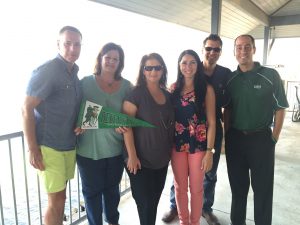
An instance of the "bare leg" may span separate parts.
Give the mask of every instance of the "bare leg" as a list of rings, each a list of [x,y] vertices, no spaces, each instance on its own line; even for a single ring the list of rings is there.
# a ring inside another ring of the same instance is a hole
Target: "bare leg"
[[[45,219],[44,217],[45,223],[45,225],[62,225],[63,223],[63,219],[64,209],[66,197],[66,189],[63,189],[65,190],[59,192],[53,193],[48,193],[48,206],[45,213]]]

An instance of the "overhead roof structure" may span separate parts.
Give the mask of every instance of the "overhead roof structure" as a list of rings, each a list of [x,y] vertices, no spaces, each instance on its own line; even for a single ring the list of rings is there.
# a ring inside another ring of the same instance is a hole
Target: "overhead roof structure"
[[[269,38],[273,39],[277,38],[300,37],[300,0],[90,0],[92,1],[118,8],[147,16],[177,24],[181,25],[205,32],[211,33],[213,17],[220,17],[219,35],[228,38],[234,38],[241,34],[250,34],[257,38],[265,38],[265,26],[270,31]],[[213,13],[215,7],[220,7],[219,16]]]

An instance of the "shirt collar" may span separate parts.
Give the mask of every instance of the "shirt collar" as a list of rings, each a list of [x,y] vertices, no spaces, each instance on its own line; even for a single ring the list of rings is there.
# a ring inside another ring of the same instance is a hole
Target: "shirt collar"
[[[67,71],[68,71],[68,62],[59,54],[57,54],[57,58],[61,61]],[[76,73],[76,75],[79,70],[79,68],[77,64],[75,62],[72,68],[72,73]]]
[[[241,71],[239,66],[237,67],[237,71],[239,74],[246,73],[255,73],[262,67],[259,62],[254,62],[254,67],[249,71],[245,72]]]

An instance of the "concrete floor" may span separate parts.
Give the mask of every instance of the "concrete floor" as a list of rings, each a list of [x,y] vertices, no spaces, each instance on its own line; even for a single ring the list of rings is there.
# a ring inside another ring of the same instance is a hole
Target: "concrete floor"
[[[300,224],[300,161],[300,123],[291,122],[291,117],[290,113],[287,113],[280,139],[277,144],[276,151],[275,180],[274,186],[273,225],[296,225]],[[214,211],[218,217],[222,225],[228,225],[230,222],[229,218],[231,198],[231,194],[227,174],[225,155],[222,153],[218,173],[218,181],[216,189],[216,194],[215,198]],[[119,208],[120,210],[120,219],[119,223],[122,225],[139,225],[139,221],[137,213],[136,206],[134,201],[129,193],[122,197],[122,200]],[[169,191],[172,180],[172,171],[169,167],[167,181],[159,204],[156,225],[166,225],[161,220],[162,215],[169,209]],[[247,219],[247,225],[254,225],[253,214],[253,197],[252,190],[250,190],[248,198]],[[207,225],[206,221],[201,217],[201,225]],[[176,221],[168,224],[173,225],[179,224],[178,219],[174,220]]]

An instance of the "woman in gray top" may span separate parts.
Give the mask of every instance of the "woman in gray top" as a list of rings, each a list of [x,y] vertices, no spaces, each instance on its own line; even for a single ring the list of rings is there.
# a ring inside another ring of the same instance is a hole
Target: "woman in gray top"
[[[123,106],[124,113],[146,121],[156,126],[155,128],[138,127],[131,129],[124,133],[124,139],[128,155],[125,166],[130,179],[132,194],[137,206],[141,225],[155,225],[157,208],[162,191],[164,187],[168,166],[170,159],[174,133],[174,114],[172,105],[170,101],[170,93],[166,90],[167,74],[167,68],[161,56],[156,53],[152,53],[143,57],[140,64],[138,79],[136,87],[125,99]]]

